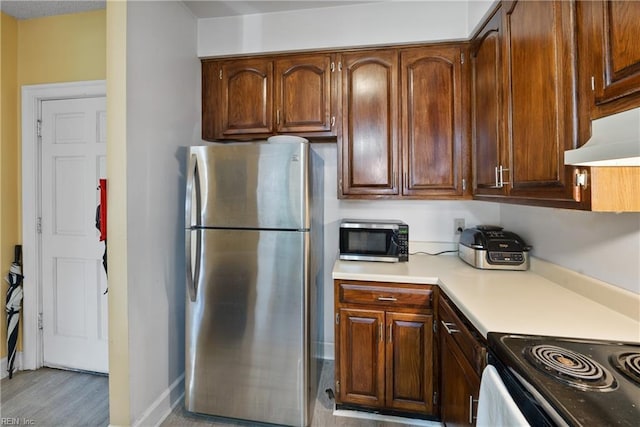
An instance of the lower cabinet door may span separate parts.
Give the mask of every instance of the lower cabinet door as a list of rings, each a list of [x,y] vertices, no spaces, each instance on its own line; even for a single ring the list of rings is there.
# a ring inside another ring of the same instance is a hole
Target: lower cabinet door
[[[395,410],[412,411],[434,414],[433,399],[433,319],[432,315],[386,312],[386,406]]]
[[[339,401],[344,404],[349,403],[375,407],[380,407],[384,405],[384,340],[385,324],[383,311],[352,309],[342,308],[340,312],[340,331],[339,344],[340,348],[339,375],[340,384],[338,393]]]
[[[441,391],[442,395],[441,410],[442,420],[447,427],[454,426],[466,426],[475,425],[480,378],[470,365],[457,345],[449,334],[441,334]]]

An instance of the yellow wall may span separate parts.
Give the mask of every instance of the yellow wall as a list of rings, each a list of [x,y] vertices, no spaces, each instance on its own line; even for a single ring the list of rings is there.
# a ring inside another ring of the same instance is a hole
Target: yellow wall
[[[98,10],[89,12],[48,17],[19,21],[18,60],[19,85],[106,79],[106,15],[105,10]]]
[[[0,168],[1,203],[0,216],[0,276],[5,276],[13,257],[13,245],[21,243],[21,167],[20,147],[21,133],[21,101],[20,92],[23,85],[106,79],[106,10],[87,12],[17,21],[2,13],[2,73],[1,77],[2,91],[2,138]],[[0,357],[6,356],[6,330],[4,316],[0,316]],[[6,287],[3,283],[0,295],[3,302],[6,294]],[[28,277],[25,283],[28,287]]]
[[[1,96],[0,107],[0,300],[4,308],[7,285],[5,279],[13,258],[13,246],[19,242],[19,190],[18,175],[19,167],[18,118],[17,54],[18,24],[15,19],[0,12],[0,92]],[[0,312],[0,358],[6,357],[7,353],[6,338],[6,316],[3,308]]]

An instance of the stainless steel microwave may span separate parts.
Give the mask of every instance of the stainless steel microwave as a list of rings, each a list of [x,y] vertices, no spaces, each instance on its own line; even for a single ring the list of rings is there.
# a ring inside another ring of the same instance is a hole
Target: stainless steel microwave
[[[397,220],[343,219],[340,224],[340,231],[339,240],[341,260],[400,262],[408,261],[409,253],[408,249],[409,243],[409,228],[407,224],[401,221]]]

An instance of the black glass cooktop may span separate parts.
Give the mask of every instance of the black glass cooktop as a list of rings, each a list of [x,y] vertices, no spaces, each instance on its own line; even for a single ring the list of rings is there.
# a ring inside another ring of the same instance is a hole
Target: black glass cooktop
[[[554,421],[550,424],[577,426],[638,426],[640,421],[640,343],[627,343],[554,337],[488,333],[489,348],[493,358],[497,359],[502,369],[498,369],[502,377],[510,376],[507,387],[519,386],[521,390],[510,391],[515,401],[519,404],[517,396],[525,396],[544,412]]]

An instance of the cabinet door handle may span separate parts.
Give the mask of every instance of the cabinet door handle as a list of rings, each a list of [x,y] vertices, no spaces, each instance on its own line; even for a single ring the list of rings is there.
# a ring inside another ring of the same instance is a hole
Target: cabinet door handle
[[[384,326],[381,322],[379,325],[379,340],[380,342],[384,342]]]
[[[390,343],[393,342],[393,329],[392,324],[389,324],[389,341]]]
[[[448,334],[453,335],[451,334],[460,332],[460,330],[458,329],[456,329],[456,324],[452,322],[446,322],[442,320],[441,319],[441,323],[445,329]]]
[[[469,395],[469,424],[473,424],[473,420],[477,418],[478,417],[473,416],[473,411],[474,403],[476,403],[479,401],[472,398],[474,397],[471,395]]]
[[[379,299],[377,300],[382,301],[397,301],[397,298],[393,297],[381,297],[383,296],[377,298]]]

